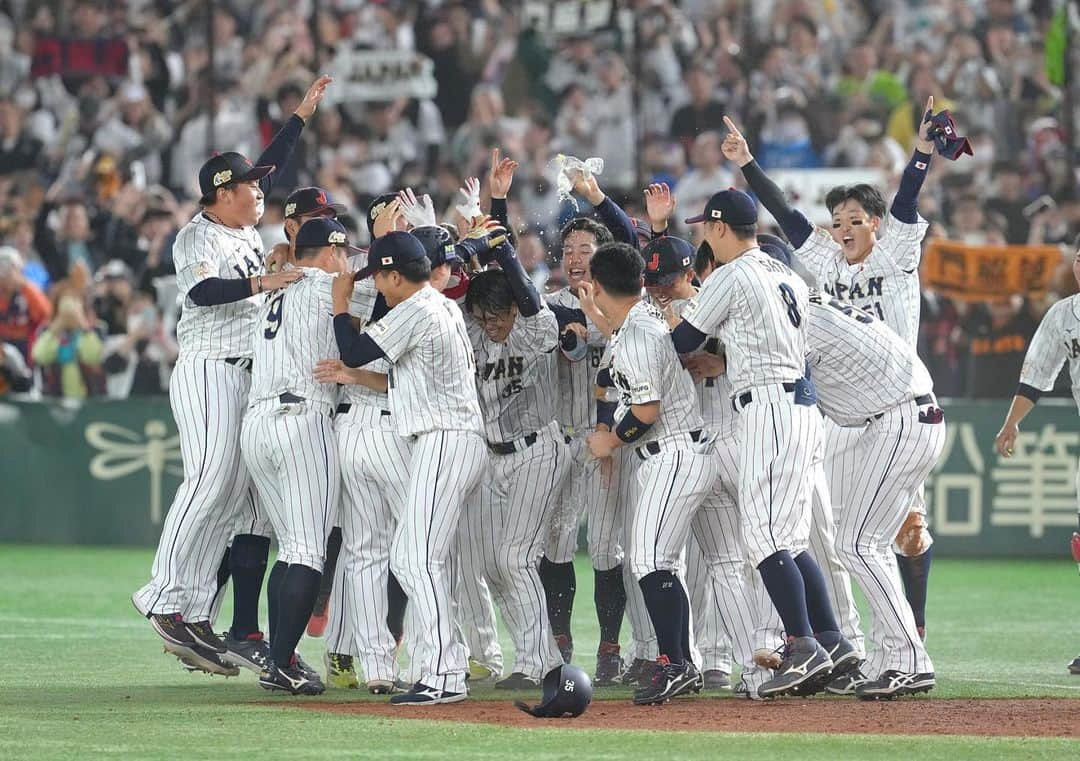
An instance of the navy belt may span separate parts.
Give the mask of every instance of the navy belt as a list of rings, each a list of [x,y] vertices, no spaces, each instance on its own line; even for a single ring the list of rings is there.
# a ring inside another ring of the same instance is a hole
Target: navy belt
[[[923,406],[931,404],[935,401],[933,396],[929,394],[926,394],[915,397],[913,401],[919,406]],[[871,419],[876,420],[881,418],[886,413],[882,412],[872,416]]]
[[[487,444],[490,451],[495,454],[502,455],[508,455],[519,451],[514,442],[489,442]],[[537,442],[538,433],[531,433],[522,438],[526,447],[530,447]]]
[[[248,372],[251,372],[252,366],[252,359],[247,357],[233,357],[224,359],[224,362],[237,367]]]
[[[352,405],[351,403],[342,403],[337,406],[336,410],[336,414],[344,414],[348,413],[351,409]],[[380,410],[380,416],[390,416],[392,412],[385,410]]]
[[[278,399],[280,403],[287,404],[302,403],[306,401],[304,398],[288,392],[280,395]]]
[[[746,391],[738,396],[735,401],[737,401],[737,407],[733,401],[733,407],[737,412],[740,407],[744,407],[750,403],[753,399],[752,391]],[[795,382],[786,382],[782,384],[782,386],[785,392],[795,392]]]
[[[645,450],[651,457],[659,454],[662,449],[658,441],[653,441],[639,447],[635,450],[641,460],[646,460],[645,454],[642,454],[641,450]],[[701,429],[688,432],[688,434],[694,443],[699,442],[704,432]]]

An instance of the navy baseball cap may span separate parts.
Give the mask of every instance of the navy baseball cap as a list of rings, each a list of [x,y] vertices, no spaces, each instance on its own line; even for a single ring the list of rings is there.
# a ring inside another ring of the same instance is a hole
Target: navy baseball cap
[[[421,241],[410,233],[402,231],[392,231],[372,242],[368,250],[368,265],[355,274],[355,279],[360,280],[370,277],[380,270],[392,270],[406,263],[427,259],[427,253]]]
[[[445,264],[450,264],[455,269],[463,264],[462,258],[456,251],[456,247],[450,232],[441,226],[421,226],[410,231],[412,235],[418,239],[424,247],[433,268]]]
[[[204,163],[199,172],[199,181],[202,203],[206,205],[213,201],[214,191],[218,188],[237,183],[261,179],[276,169],[273,165],[254,166],[248,158],[237,152],[225,152],[214,156]]]
[[[389,203],[398,197],[396,193],[384,193],[374,198],[368,207],[366,216],[369,235],[374,239],[374,223],[376,218]]]
[[[663,236],[652,240],[644,246],[641,253],[645,263],[644,280],[646,286],[657,286],[670,284],[678,274],[688,271],[692,268],[695,252],[693,246],[686,240],[672,236]]]
[[[790,245],[779,237],[768,234],[762,234],[757,236],[758,247],[765,253],[773,259],[781,262],[790,268],[792,265],[793,251]]]
[[[702,222],[720,222],[730,225],[744,225],[755,224],[758,219],[757,208],[753,199],[746,193],[733,188],[715,193],[707,202],[702,214],[683,220],[687,225]]]
[[[328,246],[338,246],[343,247],[355,253],[361,250],[349,245],[347,230],[341,222],[329,217],[318,217],[306,221],[297,232],[294,243],[296,249],[321,248]]]
[[[305,187],[296,190],[287,197],[284,206],[284,217],[288,218],[315,215],[333,217],[344,213],[347,209],[343,204],[333,203],[326,191],[317,187]]]

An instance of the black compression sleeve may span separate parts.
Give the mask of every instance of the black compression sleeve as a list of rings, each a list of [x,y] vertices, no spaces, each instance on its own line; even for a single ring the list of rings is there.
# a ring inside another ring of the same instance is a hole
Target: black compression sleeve
[[[770,179],[756,161],[756,159],[741,168],[743,175],[754,194],[777,221],[785,235],[795,249],[801,247],[813,232],[813,226],[802,213],[790,206],[782,189]]]
[[[918,195],[927,174],[931,159],[931,155],[915,150],[901,177],[898,188],[891,207],[891,214],[903,223],[914,224],[918,221],[917,205]]]
[[[495,256],[500,266],[506,274],[520,314],[525,317],[536,315],[541,310],[541,301],[537,290],[525,271],[511,245],[507,242],[500,245],[495,249]]]
[[[1030,400],[1033,404],[1037,403],[1043,392],[1040,390],[1030,385],[1020,382],[1016,391],[1016,395],[1024,397]]]
[[[558,322],[560,330],[564,330],[566,326],[572,323],[576,323],[587,326],[586,316],[582,310],[554,304],[547,304],[548,308],[554,313]]]
[[[706,341],[707,335],[684,320],[672,331],[671,336],[677,353],[682,354],[686,354],[694,351]]]
[[[189,290],[188,297],[198,306],[204,307],[231,303],[243,300],[253,295],[249,279],[227,278],[208,278],[201,281]]]
[[[616,402],[610,402],[603,400],[597,400],[596,404],[597,414],[597,424],[603,424],[608,425],[609,429],[614,428],[614,415],[618,405]]]
[[[341,313],[334,316],[334,331],[342,361],[349,367],[359,367],[385,356],[383,351],[370,336],[357,330],[353,324],[350,316],[346,313]]]

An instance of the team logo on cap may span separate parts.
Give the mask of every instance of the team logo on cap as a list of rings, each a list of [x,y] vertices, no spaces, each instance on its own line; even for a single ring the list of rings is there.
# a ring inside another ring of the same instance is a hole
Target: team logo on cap
[[[714,219],[722,219],[722,211],[718,209],[710,210],[710,216]]]
[[[315,199],[318,204],[325,205],[327,204],[327,198],[326,193],[320,190],[316,195]]]
[[[328,242],[331,244],[344,244],[346,241],[346,234],[339,231],[332,231],[328,236]]]
[[[380,259],[382,266],[388,266],[393,264],[393,257],[385,256]]]
[[[216,173],[213,178],[213,186],[218,187],[231,181],[233,173],[231,169],[230,170],[226,170]]]
[[[369,215],[372,220],[378,217],[387,206],[387,202],[383,202],[373,206],[370,210]]]
[[[291,216],[295,213],[296,209],[296,202],[292,203],[286,204],[284,211],[286,217]]]
[[[685,257],[682,259],[682,263],[681,263],[683,267],[689,266],[690,262],[690,258],[689,257]]]

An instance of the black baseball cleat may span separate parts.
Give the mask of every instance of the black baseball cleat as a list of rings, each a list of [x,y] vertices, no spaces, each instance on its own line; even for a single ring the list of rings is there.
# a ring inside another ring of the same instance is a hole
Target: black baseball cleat
[[[845,696],[854,695],[858,686],[868,681],[867,677],[863,674],[859,668],[857,668],[833,679],[826,685],[825,692],[834,695]]]
[[[294,665],[306,676],[317,681],[322,682],[322,678],[319,672],[304,661],[298,652],[294,652]]]
[[[222,661],[218,654],[195,643],[188,647],[165,643],[165,650],[178,658],[184,668],[190,672],[199,671],[213,675],[220,675],[226,677],[230,677],[239,675],[239,669],[234,665]]]
[[[850,640],[841,636],[834,645],[825,649],[833,663],[832,668],[805,682],[792,690],[792,694],[807,696],[826,691],[829,685],[840,680],[850,672],[857,671],[862,661],[859,653]]]
[[[620,654],[619,646],[608,643],[601,643],[600,649],[597,654],[597,663],[593,683],[593,687],[608,687],[620,685],[624,675],[625,667]]]
[[[1068,670],[1070,674],[1076,675],[1080,675],[1080,656],[1077,656],[1068,666]]]
[[[534,690],[540,688],[540,680],[529,676],[521,672],[513,672],[508,677],[494,683],[494,688],[501,690]]]
[[[902,696],[928,692],[936,685],[935,673],[907,673],[896,670],[887,670],[878,679],[866,681],[855,688],[855,696],[861,700],[891,700]]]
[[[635,658],[624,674],[622,680],[622,685],[630,687],[643,687],[649,684],[656,665],[655,661],[639,658]]]
[[[209,621],[200,621],[196,622],[186,622],[186,628],[196,643],[205,648],[213,651],[219,654],[224,654],[227,649],[224,643],[213,631]]]
[[[767,681],[758,688],[758,695],[763,698],[772,698],[795,692],[802,685],[808,682],[813,683],[821,674],[830,672],[833,664],[827,653],[814,637],[798,637],[791,642],[784,659],[776,670],[773,678]]]
[[[633,703],[637,705],[650,705],[663,703],[692,688],[700,676],[696,669],[688,662],[677,664],[670,663],[666,656],[660,656],[657,661],[650,682],[634,693]]]
[[[715,691],[731,689],[732,684],[729,673],[719,669],[711,669],[703,672],[704,690],[709,691]]]
[[[325,686],[317,674],[311,675],[304,672],[295,664],[282,668],[271,662],[259,678],[259,683],[264,689],[284,691],[294,695],[319,695],[325,692]]]
[[[223,636],[223,642],[227,651],[221,655],[221,660],[238,667],[246,668],[258,674],[262,673],[266,668],[270,659],[270,649],[261,632],[252,633],[243,638],[233,637],[231,630]]]
[[[467,698],[467,693],[450,692],[429,687],[417,681],[407,692],[392,696],[389,701],[391,705],[423,706],[461,702]]]
[[[196,642],[184,622],[181,613],[173,614],[149,614],[148,619],[156,632],[166,643],[179,647],[190,648],[194,646]]]
[[[686,661],[690,671],[691,684],[682,694],[700,694],[703,690],[705,686],[704,676],[696,666],[696,665],[689,661]]]

